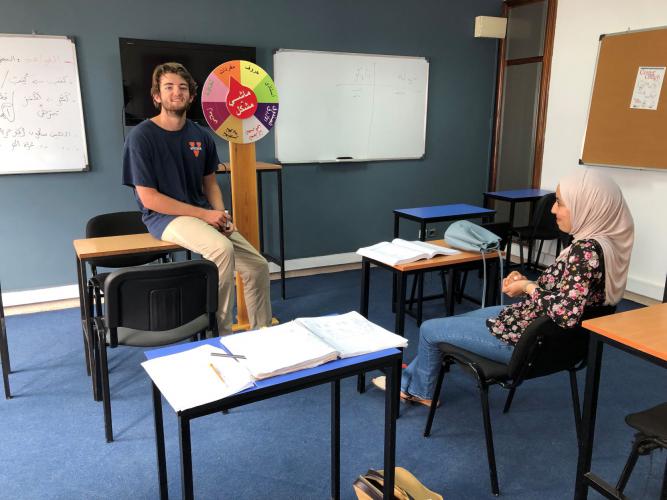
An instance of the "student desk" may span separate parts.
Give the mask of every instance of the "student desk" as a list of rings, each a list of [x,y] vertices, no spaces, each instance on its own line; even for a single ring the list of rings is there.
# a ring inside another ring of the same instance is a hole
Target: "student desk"
[[[76,263],[79,292],[81,322],[84,339],[84,346],[87,368],[93,379],[93,394],[95,401],[100,400],[94,361],[93,349],[94,335],[91,329],[92,327],[91,309],[93,305],[89,303],[87,289],[87,271],[86,262],[96,258],[117,255],[142,254],[157,254],[185,249],[175,244],[158,240],[148,233],[138,234],[94,238],[78,239],[73,241],[76,255]]]
[[[334,361],[317,367],[257,381],[255,387],[220,400],[177,412],[179,432],[182,498],[191,500],[194,496],[191,448],[190,421],[196,418],[326,383],[331,383],[331,498],[340,499],[340,380],[369,370],[383,369],[387,376],[387,389],[385,396],[384,468],[385,472],[384,498],[393,498],[396,428],[398,408],[402,352],[397,349],[389,349],[378,352]],[[167,476],[161,393],[153,383],[152,390],[160,498],[168,499]],[[219,338],[192,343],[180,344],[146,352],[146,358],[151,359],[193,348],[205,343],[219,345]]]
[[[455,220],[468,219],[481,217],[485,218],[495,215],[495,210],[485,208],[467,204],[449,204],[436,206],[399,209],[393,210],[394,216],[394,238],[399,238],[399,227],[400,219],[403,218],[420,223],[420,240],[425,241],[427,224],[431,223]]]
[[[591,464],[601,364],[603,347],[605,343],[667,369],[667,303],[666,303],[584,321],[582,325],[591,332],[588,356],[583,413],[582,444],[579,452],[575,490],[575,499],[586,499],[590,486],[607,498],[625,498],[618,494],[615,488],[591,472]]]
[[[531,202],[530,212],[532,215],[534,201],[548,194],[553,193],[553,191],[534,188],[522,189],[484,192],[484,205],[487,206],[489,198],[508,202],[510,203],[509,226],[509,233],[514,229],[515,205],[521,202]],[[509,245],[506,254],[506,264],[509,270],[511,252],[510,252]]]
[[[282,177],[282,165],[261,162],[256,162],[257,178],[258,198],[259,220],[259,251],[266,259],[280,267],[281,285],[281,296],[284,301],[285,297],[285,262],[284,239],[283,202]],[[277,191],[278,213],[279,237],[279,258],[264,252],[264,236],[263,213],[262,190],[263,185],[262,180],[262,176],[264,172],[275,172],[277,177]],[[223,162],[219,164],[219,168],[216,173],[221,174],[231,173],[231,162]]]
[[[433,258],[393,266],[367,257],[362,257],[362,267],[360,313],[365,317],[369,316],[368,311],[370,280],[370,265],[374,264],[392,272],[396,281],[396,293],[394,297],[396,314],[395,319],[395,333],[400,335],[404,334],[406,280],[409,275],[417,276],[426,271],[451,270],[453,271],[477,265],[483,259],[479,252],[463,252],[453,255],[440,255]],[[447,286],[450,291],[447,295],[447,315],[453,315],[454,306],[453,279],[454,272],[449,272]],[[487,297],[491,290],[497,290],[497,272],[487,274]],[[486,261],[496,262],[498,258],[498,252],[492,252],[485,256]],[[419,300],[417,316],[419,321],[421,320],[422,304]],[[428,242],[439,245],[447,246],[442,239]]]

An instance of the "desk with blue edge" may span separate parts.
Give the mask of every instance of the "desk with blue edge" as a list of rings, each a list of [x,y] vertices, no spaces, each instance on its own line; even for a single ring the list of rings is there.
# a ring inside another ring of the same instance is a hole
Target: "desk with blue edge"
[[[326,383],[331,383],[331,498],[340,499],[340,383],[341,379],[373,370],[383,370],[387,376],[387,390],[385,395],[384,469],[385,473],[384,498],[393,498],[396,439],[396,421],[398,413],[402,352],[397,349],[388,349],[379,352],[333,361],[320,366],[258,381],[254,387],[220,400],[177,412],[179,431],[182,499],[194,499],[190,425],[190,421],[196,418]],[[166,459],[161,394],[156,385],[152,382],[152,391],[160,499],[168,499]],[[220,346],[220,338],[215,338],[198,342],[174,345],[145,352],[147,360],[194,348],[206,343]]]
[[[510,203],[509,226],[508,230],[510,235],[514,228],[515,204],[522,202],[531,202],[530,212],[532,215],[534,202],[544,196],[554,191],[535,188],[527,188],[525,189],[520,189],[484,192],[484,205],[487,206],[489,199],[492,199],[509,202]],[[511,252],[510,243],[506,250],[506,263],[508,270],[510,265]]]

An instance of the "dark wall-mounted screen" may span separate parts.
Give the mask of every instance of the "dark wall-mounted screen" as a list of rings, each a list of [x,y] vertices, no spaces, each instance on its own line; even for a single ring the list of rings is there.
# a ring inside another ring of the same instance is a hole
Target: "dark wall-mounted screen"
[[[123,90],[125,126],[137,125],[143,120],[156,115],[157,111],[153,104],[150,92],[152,71],[158,64],[166,62],[179,62],[189,70],[198,85],[198,94],[188,112],[188,117],[205,126],[199,93],[207,77],[214,68],[227,61],[240,59],[256,63],[256,47],[251,47],[173,42],[119,38]]]

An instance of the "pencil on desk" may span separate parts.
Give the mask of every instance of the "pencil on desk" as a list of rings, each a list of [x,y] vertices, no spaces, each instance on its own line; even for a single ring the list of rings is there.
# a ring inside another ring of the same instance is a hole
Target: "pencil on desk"
[[[210,368],[211,368],[222,383],[226,385],[226,383],[219,371],[212,363],[209,363]]]
[[[223,357],[237,359],[245,359],[247,358],[243,355],[238,355],[225,353],[211,352],[211,356]]]

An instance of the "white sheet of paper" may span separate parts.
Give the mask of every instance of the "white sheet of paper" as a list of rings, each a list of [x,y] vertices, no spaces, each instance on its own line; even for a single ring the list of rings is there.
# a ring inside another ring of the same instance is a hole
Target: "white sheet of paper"
[[[656,110],[658,106],[661,89],[665,73],[665,67],[639,67],[632,96],[630,107],[634,109]]]
[[[349,357],[395,347],[407,347],[407,339],[391,332],[371,322],[355,311],[344,314],[329,316],[305,318],[300,318],[294,321],[300,323],[337,350],[341,358]]]
[[[224,398],[241,391],[254,385],[254,380],[248,371],[234,359],[211,356],[211,352],[225,353],[223,349],[207,344],[186,351],[145,361],[141,364],[150,377],[175,411],[181,411]],[[222,381],[212,368],[211,363],[216,369],[223,379]]]

